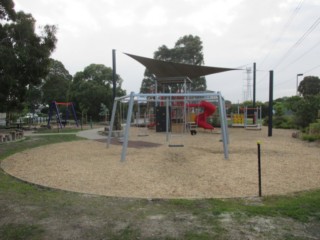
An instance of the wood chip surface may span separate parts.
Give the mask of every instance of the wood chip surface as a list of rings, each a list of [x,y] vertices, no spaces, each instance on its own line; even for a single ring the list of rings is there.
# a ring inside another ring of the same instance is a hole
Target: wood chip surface
[[[148,130],[148,136],[138,136],[141,129],[131,128],[130,133],[130,142],[135,144],[128,148],[126,162],[120,162],[122,146],[113,144],[106,148],[106,142],[87,140],[55,144],[31,149],[11,156],[3,160],[1,166],[7,173],[23,180],[44,186],[77,192],[122,197],[149,198],[214,198],[247,197],[258,196],[257,142],[261,141],[262,181],[262,195],[285,194],[300,191],[320,188],[320,150],[319,143],[309,143],[291,137],[293,130],[283,130],[273,129],[273,137],[268,137],[266,127],[259,131],[247,130],[240,128],[229,128],[229,160],[224,160],[223,144],[221,140],[221,134],[201,130],[195,135],[186,134],[182,135],[173,135],[169,141],[174,145],[183,145],[183,147],[168,147],[165,133],[158,133]],[[146,145],[146,147],[136,147],[139,142],[156,143]]]

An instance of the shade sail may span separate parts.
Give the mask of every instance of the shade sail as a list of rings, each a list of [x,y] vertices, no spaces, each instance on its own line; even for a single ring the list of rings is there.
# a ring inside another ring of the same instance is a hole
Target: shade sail
[[[184,77],[195,78],[208,75],[228,71],[235,70],[239,70],[241,69],[231,68],[212,67],[206,66],[202,66],[186,64],[179,63],[169,62],[153,59],[125,53],[127,55],[144,65],[148,70],[158,78],[177,77]]]

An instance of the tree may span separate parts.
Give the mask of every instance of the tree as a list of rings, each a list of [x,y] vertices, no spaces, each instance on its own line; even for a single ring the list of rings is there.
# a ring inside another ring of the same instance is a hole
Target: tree
[[[298,90],[301,94],[303,98],[295,102],[294,108],[295,114],[295,122],[299,128],[300,127],[304,128],[309,126],[309,124],[315,122],[318,116],[318,111],[320,108],[320,81],[319,77],[313,76],[307,76],[301,81],[299,85]]]
[[[316,120],[318,117],[318,111],[320,108],[320,95],[315,95],[317,96],[310,96],[303,98],[297,103],[296,107],[295,118],[295,122],[298,127],[304,128],[308,127],[310,123],[316,122]]]
[[[203,50],[202,42],[198,36],[188,35],[181,37],[175,44],[175,46],[173,50],[173,61],[187,64],[196,65],[203,65],[204,61],[204,59],[202,50]]]
[[[106,106],[105,104],[101,103],[100,106],[100,111],[99,116],[103,117],[103,120],[106,121],[107,121],[109,112],[109,110]]]
[[[318,117],[318,109],[320,109],[320,94],[316,95],[307,95],[303,97],[298,96],[286,97],[281,98],[274,101],[275,117],[275,121],[274,123],[276,127],[277,121],[279,126],[283,128],[284,126],[292,128],[305,128],[309,126],[309,124],[315,122]],[[284,109],[286,114],[279,114],[284,113]]]
[[[0,19],[7,20],[5,21],[12,19],[10,20],[14,20],[16,14],[14,8],[14,4],[12,0],[1,0],[0,3]]]
[[[313,76],[307,76],[301,81],[299,85],[298,90],[302,95],[304,97],[309,96],[313,96],[319,94],[320,94],[320,81],[319,77]]]
[[[98,120],[99,116],[101,103],[105,104],[108,109],[112,109],[112,69],[101,64],[92,64],[83,69],[85,71],[77,72],[74,77],[71,86],[71,96],[73,100],[80,108],[82,115],[90,115],[94,119]],[[122,80],[118,74],[117,77],[117,96],[125,95],[125,91],[121,89]]]
[[[285,106],[288,110],[290,110],[295,113],[296,112],[297,112],[299,106],[299,102],[300,102],[302,98],[299,96],[290,96],[292,97],[287,97],[284,102]]]
[[[148,69],[146,69],[144,75],[144,77],[141,84],[140,91],[142,93],[155,93],[155,81],[152,77],[151,74]]]
[[[42,88],[42,103],[47,104],[48,104],[53,101],[63,102],[67,102],[70,100],[69,97],[69,91],[70,85],[72,81],[72,77],[68,71],[61,62],[53,59],[50,59],[49,73],[48,74],[45,78],[43,82]]]
[[[41,35],[35,34],[35,20],[31,14],[27,14],[23,12],[15,12],[14,8],[14,4],[12,0],[1,0],[0,3],[0,86],[0,111],[8,111],[21,108],[26,96],[29,85],[38,86],[43,78],[48,74],[49,58],[55,47],[57,40],[55,36],[56,32],[56,27],[47,25],[43,27]]]
[[[41,91],[40,87],[32,85],[29,85],[27,91],[25,105],[27,111],[28,109],[28,112],[35,113],[35,110],[38,109],[41,104]]]
[[[175,44],[174,48],[170,49],[164,45],[160,46],[156,52],[154,52],[154,59],[173,62],[177,63],[181,63],[193,65],[198,65],[200,66],[204,64],[204,60],[202,49],[203,49],[202,42],[198,36],[188,35],[178,38],[178,40]],[[141,92],[146,93],[151,91],[155,88],[154,85],[155,83],[147,69],[145,72],[145,76],[142,82],[140,90]],[[205,77],[199,77],[201,78],[192,79],[191,89],[194,91],[205,91],[207,87]],[[173,92],[177,90],[177,86],[171,86]]]

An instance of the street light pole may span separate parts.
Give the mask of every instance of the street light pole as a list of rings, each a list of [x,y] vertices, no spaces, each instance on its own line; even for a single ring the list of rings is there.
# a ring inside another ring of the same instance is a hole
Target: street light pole
[[[298,97],[298,80],[299,76],[303,76],[303,74],[301,73],[299,74],[297,74],[296,83],[296,94]]]

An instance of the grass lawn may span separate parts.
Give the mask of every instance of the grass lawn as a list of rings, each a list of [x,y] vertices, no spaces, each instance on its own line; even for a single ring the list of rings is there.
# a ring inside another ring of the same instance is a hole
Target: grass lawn
[[[75,193],[49,189],[22,182],[8,175],[0,169],[0,239],[132,239],[320,239],[320,190],[299,193],[288,196],[279,196],[244,199],[162,200],[156,199],[133,199],[109,197]],[[28,137],[22,141],[11,143],[0,144],[0,161],[10,155],[23,150],[43,145],[66,141],[76,141],[80,139],[74,135],[64,135],[40,136]]]

